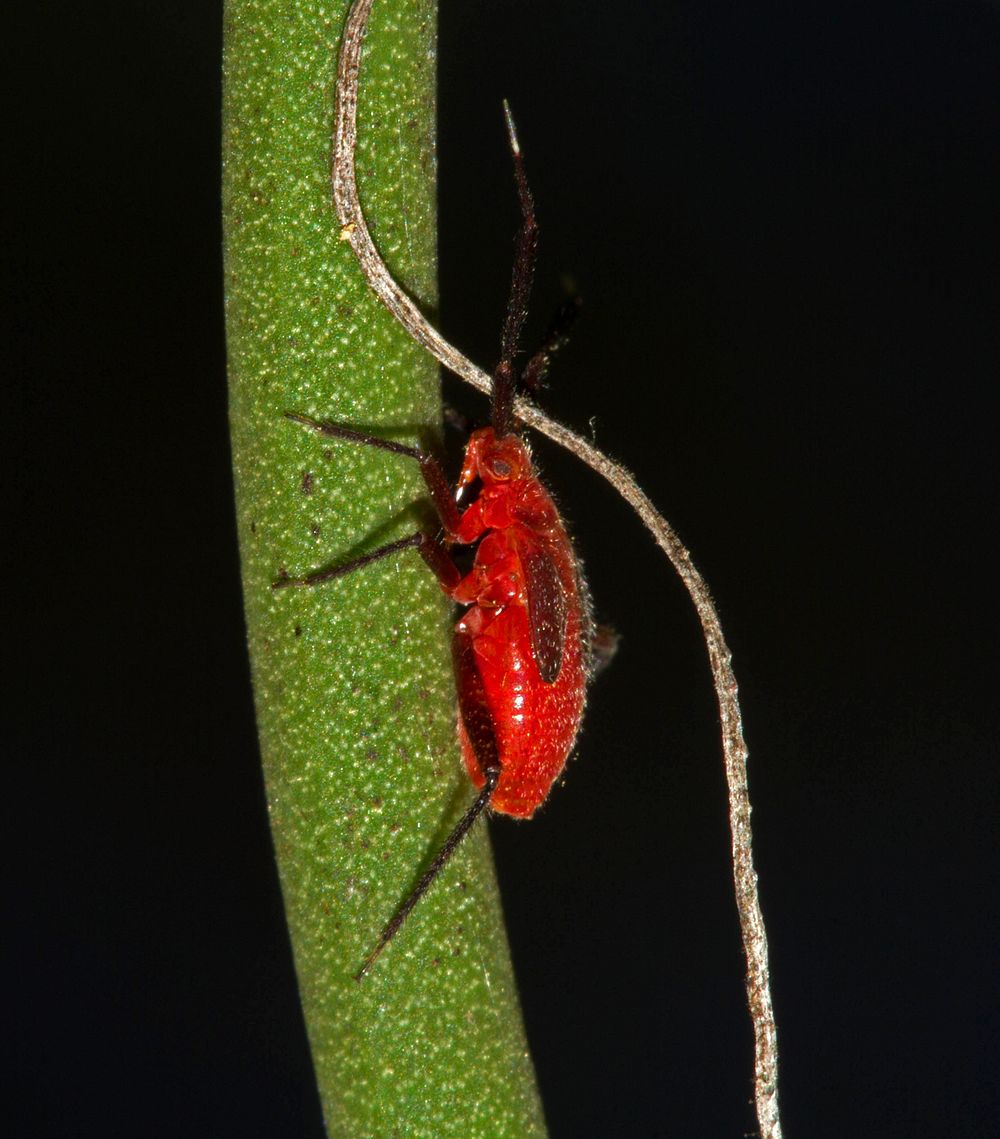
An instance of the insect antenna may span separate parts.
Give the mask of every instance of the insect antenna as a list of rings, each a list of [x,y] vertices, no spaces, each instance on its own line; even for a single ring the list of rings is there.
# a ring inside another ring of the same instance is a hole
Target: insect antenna
[[[504,100],[503,106],[514,168],[515,180],[522,217],[522,224],[517,236],[508,307],[503,329],[500,358],[493,374],[491,420],[497,438],[502,438],[513,431],[513,408],[517,382],[515,361],[519,351],[521,334],[526,319],[538,245],[538,230],[533,197],[527,179],[515,126],[508,102]]]
[[[534,397],[544,383],[551,361],[551,357],[565,345],[582,307],[583,302],[579,295],[573,294],[559,308],[547,329],[541,346],[529,360],[522,370],[518,384],[519,388]]]
[[[489,805],[500,778],[500,767],[491,765],[485,772],[485,783],[477,798],[452,831],[423,875],[384,929],[375,947],[365,960],[355,977],[359,983],[372,967],[385,948],[398,932],[409,915],[447,863],[476,820]]]

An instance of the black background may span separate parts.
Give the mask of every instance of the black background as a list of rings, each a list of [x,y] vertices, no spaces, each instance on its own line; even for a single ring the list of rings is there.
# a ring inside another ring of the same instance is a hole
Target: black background
[[[542,325],[570,274],[586,300],[585,316],[553,375],[546,406],[627,463],[688,544],[713,588],[736,656],[750,745],[758,860],[770,933],[788,1135],[984,1136],[998,1119],[996,836],[994,387],[997,373],[1000,9],[985,1],[839,4],[444,2],[440,59],[441,292],[443,330],[486,366],[496,351],[516,215],[498,102],[508,95],[517,115],[544,231],[536,304]],[[321,1129],[267,834],[244,646],[227,445],[218,198],[220,12],[213,3],[51,4],[9,14],[8,170],[23,187],[8,248],[6,422],[15,424],[6,481],[19,515],[6,531],[6,600],[13,615],[5,790],[10,888],[7,979],[16,991],[7,1033],[18,1136],[320,1136]],[[599,613],[624,635],[618,661],[595,685],[579,758],[537,823],[493,826],[528,1029],[554,1136],[737,1136],[751,1129],[749,1056],[714,705],[692,610],[661,556],[611,491],[542,443],[539,459],[577,534]]]

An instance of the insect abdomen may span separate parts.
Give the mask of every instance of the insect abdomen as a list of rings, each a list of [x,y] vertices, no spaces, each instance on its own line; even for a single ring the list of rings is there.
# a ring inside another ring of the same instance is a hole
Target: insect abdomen
[[[544,679],[533,649],[525,575],[517,572],[518,560],[514,555],[514,577],[521,587],[508,590],[511,600],[497,608],[475,602],[456,624],[455,654],[459,696],[459,731],[466,768],[477,789],[484,785],[484,770],[494,755],[501,769],[500,781],[490,803],[493,810],[519,818],[530,818],[545,799],[562,770],[576,739],[584,708],[587,673],[576,565],[568,538],[562,532],[545,543],[565,598],[567,617],[558,674],[551,680]],[[508,555],[502,562],[510,568],[510,549],[517,550],[517,526],[504,534]],[[493,531],[491,546],[496,553],[498,532]],[[529,536],[530,543],[537,549],[537,538]]]

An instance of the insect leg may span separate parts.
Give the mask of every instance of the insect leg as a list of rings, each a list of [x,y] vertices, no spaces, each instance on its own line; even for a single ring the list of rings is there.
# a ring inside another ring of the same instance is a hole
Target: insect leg
[[[500,778],[500,767],[491,767],[486,772],[486,782],[476,799],[450,834],[433,860],[414,888],[384,929],[375,947],[365,960],[355,979],[360,982],[370,969],[449,860],[476,820],[489,804]]]
[[[285,418],[314,430],[323,435],[359,443],[416,460],[444,529],[451,537],[456,533],[460,519],[460,514],[443,468],[436,458],[421,449],[361,432],[336,424],[317,421],[300,413],[285,412]]]
[[[349,574],[374,562],[409,548],[416,548],[438,579],[443,589],[449,593],[458,585],[462,575],[445,547],[434,538],[419,531],[343,564],[317,571],[301,578],[291,578],[284,574],[272,583],[272,589],[313,586]]]

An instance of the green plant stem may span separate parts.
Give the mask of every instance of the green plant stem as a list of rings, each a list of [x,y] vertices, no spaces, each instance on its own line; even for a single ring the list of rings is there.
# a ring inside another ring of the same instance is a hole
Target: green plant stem
[[[522,1028],[485,829],[479,825],[364,983],[352,978],[386,921],[471,798],[455,744],[448,605],[414,551],[313,589],[271,590],[282,568],[295,575],[344,560],[414,530],[423,518],[421,479],[413,464],[395,455],[323,438],[283,418],[285,410],[352,424],[408,442],[433,443],[440,419],[437,367],[370,295],[349,246],[341,240],[329,200],[330,145],[337,46],[346,4],[309,0],[227,0],[224,135],[227,318],[234,462],[247,623],[271,823],[303,1005],[328,1132],[337,1136],[541,1136],[544,1126]],[[376,241],[393,272],[424,308],[434,306],[434,5],[427,0],[377,4],[368,38],[359,125],[359,188]]]

